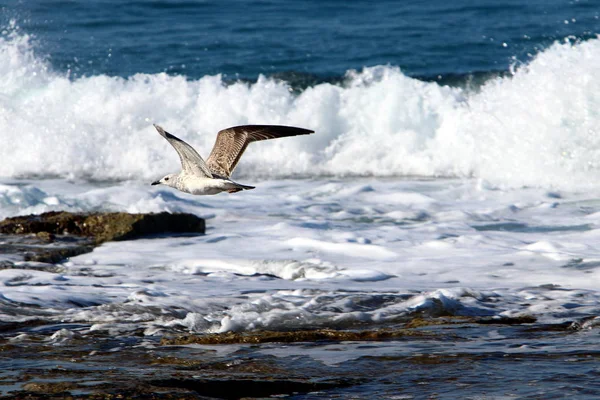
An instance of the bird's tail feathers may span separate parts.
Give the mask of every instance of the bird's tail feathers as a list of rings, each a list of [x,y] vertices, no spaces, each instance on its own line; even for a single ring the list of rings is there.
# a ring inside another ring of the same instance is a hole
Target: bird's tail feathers
[[[238,183],[234,182],[230,182],[233,184],[231,188],[227,190],[230,193],[235,193],[244,190],[248,190],[256,188],[254,186],[242,185]]]

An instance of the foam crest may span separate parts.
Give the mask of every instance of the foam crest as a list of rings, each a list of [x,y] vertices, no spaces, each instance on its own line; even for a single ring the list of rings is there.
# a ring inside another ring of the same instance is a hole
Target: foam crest
[[[381,66],[348,73],[348,82],[343,86],[322,83],[295,95],[286,83],[261,77],[254,83],[225,84],[221,76],[207,76],[197,80],[163,74],[139,74],[126,78],[99,75],[72,79],[51,69],[46,61],[35,53],[31,38],[15,29],[0,38],[0,141],[11,144],[0,148],[0,177],[53,176],[100,179],[154,179],[179,168],[176,154],[154,131],[151,123],[158,123],[195,146],[201,154],[208,155],[218,130],[228,126],[251,123],[289,124],[315,129],[316,135],[252,144],[239,165],[238,176],[353,175],[400,176],[404,175],[478,177],[496,185],[515,187],[526,185],[566,188],[586,188],[599,179],[600,140],[597,133],[600,120],[600,38],[578,43],[556,43],[509,77],[494,78],[477,90],[447,87],[407,77],[397,67]]]

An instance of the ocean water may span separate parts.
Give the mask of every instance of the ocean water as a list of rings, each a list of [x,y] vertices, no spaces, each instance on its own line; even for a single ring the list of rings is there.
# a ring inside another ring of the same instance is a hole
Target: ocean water
[[[155,238],[103,244],[92,252],[69,259],[50,272],[24,262],[17,268],[0,270],[0,321],[23,324],[22,334],[33,322],[53,327],[43,331],[50,343],[102,333],[115,337],[155,338],[179,332],[205,333],[233,331],[384,327],[416,317],[534,317],[540,325],[576,324],[581,331],[549,340],[510,339],[498,330],[465,346],[463,342],[426,347],[430,353],[509,353],[596,354],[600,300],[600,6],[597,1],[427,2],[423,4],[384,2],[176,1],[102,1],[0,2],[0,218],[56,210],[83,211],[190,212],[207,219],[208,232],[204,236]],[[149,183],[179,168],[177,155],[151,126],[156,122],[208,155],[218,129],[240,124],[290,124],[315,130],[315,135],[251,144],[233,176],[256,190],[199,198]],[[298,350],[330,365],[365,356],[365,350],[350,347],[336,358],[313,349]],[[368,354],[411,353],[409,346],[384,344]],[[297,350],[274,348],[263,352],[279,357]],[[557,395],[579,393],[571,387],[551,387]]]

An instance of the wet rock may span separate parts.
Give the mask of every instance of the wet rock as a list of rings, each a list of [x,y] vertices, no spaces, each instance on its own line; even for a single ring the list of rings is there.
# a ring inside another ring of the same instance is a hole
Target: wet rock
[[[36,234],[37,238],[38,238],[43,241],[49,243],[54,242],[55,238],[55,235],[51,233],[45,231],[41,231]]]
[[[51,394],[64,393],[77,387],[77,385],[73,383],[69,382],[30,382],[23,385],[23,390],[30,392],[45,394]]]
[[[231,344],[252,343],[256,344],[265,343],[285,343],[306,342],[329,341],[374,341],[415,336],[421,337],[430,336],[427,332],[418,331],[406,329],[385,329],[354,331],[342,331],[327,329],[321,329],[317,330],[291,331],[262,331],[238,333],[231,332],[212,334],[190,335],[186,335],[170,338],[162,338],[161,345],[215,344]]]
[[[17,257],[10,262],[21,260],[56,264],[67,258],[92,251],[95,246],[107,241],[127,240],[152,235],[179,233],[188,233],[203,234],[205,230],[205,223],[203,219],[191,214],[172,214],[164,212],[156,214],[100,213],[47,212],[43,214],[8,218],[0,222],[0,254],[13,254]],[[0,265],[0,268],[9,268],[8,261],[1,261],[6,265]]]
[[[509,317],[501,316],[487,317],[476,320],[476,323],[483,324],[491,324],[510,325],[531,324],[536,322],[538,320],[534,316],[528,315],[520,315],[522,316]]]
[[[414,318],[407,322],[404,327],[407,328],[419,328],[435,326],[439,325],[462,324],[469,322],[474,322],[473,318],[458,316],[453,316],[451,317],[423,318],[419,317]]]
[[[24,256],[24,260],[38,262],[55,264],[65,259],[89,252],[93,250],[94,246],[85,244],[83,244],[66,248],[41,249],[37,252],[27,252]]]
[[[294,344],[255,343],[257,339],[249,345],[159,346],[158,338],[141,335],[125,337],[92,330],[84,325],[40,320],[15,323],[0,335],[0,355],[6,360],[19,360],[0,370],[0,382],[5,386],[6,399],[150,399],[281,398],[391,398],[395,396],[410,398],[438,398],[441,393],[449,393],[448,398],[477,398],[492,391],[499,397],[530,398],[548,398],[540,394],[541,387],[553,381],[543,377],[561,377],[547,393],[559,391],[565,398],[575,393],[595,399],[598,391],[589,375],[600,362],[596,336],[569,331],[568,323],[557,327],[530,323],[498,325],[486,323],[478,324],[476,317],[444,317],[439,320],[424,318],[413,321],[415,335],[411,336],[403,326],[376,329],[377,325],[354,331],[335,331],[325,330],[289,332],[290,337],[304,340],[312,335],[317,341]],[[56,346],[47,338],[62,329],[71,331],[76,334],[65,346]],[[481,366],[501,376],[497,386],[490,385],[489,374],[480,374]],[[75,383],[76,387],[46,387],[40,385],[59,382]],[[280,337],[281,331],[263,334],[269,340]],[[393,344],[385,341],[394,331],[398,335]],[[519,389],[507,393],[506,382]],[[220,334],[231,339],[245,335],[239,334]],[[582,325],[597,319],[587,318],[579,321]],[[261,332],[249,332],[250,337],[260,336]],[[355,342],[357,338],[369,338],[367,342]],[[570,379],[575,382],[574,386],[564,386]],[[322,339],[334,335],[332,340]]]
[[[41,266],[40,263],[57,263],[66,258],[75,256],[92,250],[94,242],[91,238],[66,235],[55,236],[52,242],[50,243],[34,234],[22,235],[8,235],[0,234],[0,254],[7,256],[8,260],[4,260],[0,261],[0,269],[20,268],[24,268],[40,270],[47,270],[54,267],[47,264]],[[25,266],[19,261],[25,261],[30,262],[30,265]]]
[[[204,233],[205,224],[203,219],[191,214],[171,214],[166,212],[145,214],[113,213],[81,213],[59,212],[49,212],[38,215],[20,216],[6,219],[0,222],[0,233],[9,234],[24,234],[45,232],[42,236],[68,234],[78,236],[93,237],[96,243],[101,243],[106,241],[125,240],[150,235],[169,233]]]
[[[337,380],[311,380],[289,379],[234,379],[175,379],[151,381],[150,384],[159,387],[171,387],[184,388],[192,390],[203,396],[207,396],[222,399],[257,398],[261,398],[312,392],[316,392],[351,386],[358,383],[355,381],[341,379]]]

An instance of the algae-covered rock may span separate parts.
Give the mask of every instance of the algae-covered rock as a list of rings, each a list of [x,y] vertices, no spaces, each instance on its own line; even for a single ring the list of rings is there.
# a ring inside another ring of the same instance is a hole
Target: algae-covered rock
[[[33,382],[29,383],[26,383],[23,387],[24,390],[30,392],[46,394],[50,394],[65,393],[77,387],[77,385],[73,383],[69,382]]]
[[[232,332],[192,335],[186,335],[170,338],[162,338],[161,345],[215,344],[228,344],[251,343],[255,344],[264,343],[286,343],[305,342],[328,341],[377,341],[411,337],[424,337],[431,336],[426,332],[422,332],[406,329],[383,329],[352,331],[347,331],[327,329],[319,329],[315,330],[291,331],[264,331],[244,332],[240,333]]]
[[[166,212],[155,214],[132,214],[119,212],[111,213],[81,213],[59,212],[49,212],[38,215],[20,216],[6,219],[0,222],[0,233],[9,234],[39,234],[49,238],[53,235],[62,235],[67,234],[71,235],[93,237],[96,244],[108,241],[131,239],[142,236],[167,233],[204,233],[205,224],[203,219],[191,214],[171,214]]]
[[[37,238],[45,242],[50,243],[54,242],[56,238],[54,234],[45,231],[41,231],[36,233]]]
[[[22,260],[56,264],[67,258],[92,251],[95,246],[107,241],[125,240],[152,235],[175,233],[205,233],[205,223],[203,219],[191,214],[172,214],[164,212],[156,214],[99,213],[48,212],[40,215],[19,216],[6,219],[0,222],[0,252],[15,255]]]

